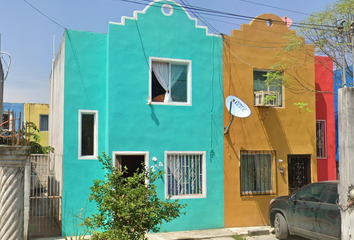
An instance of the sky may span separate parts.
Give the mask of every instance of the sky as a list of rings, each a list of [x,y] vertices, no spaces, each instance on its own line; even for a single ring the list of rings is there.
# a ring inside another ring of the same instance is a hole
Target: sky
[[[103,33],[107,33],[109,22],[121,22],[121,16],[133,17],[133,11],[142,11],[148,4],[149,0],[9,0],[1,0],[0,23],[0,51],[10,54],[11,62],[4,88],[4,102],[39,103],[49,103],[49,78],[51,71],[53,57],[58,50],[65,28],[75,30]],[[295,23],[307,18],[311,13],[323,10],[327,4],[334,3],[335,0],[240,0],[174,0],[182,5],[189,4],[194,7],[211,9],[250,17],[255,17],[264,13],[272,13],[282,17],[288,17]],[[240,29],[240,24],[248,24],[252,19],[243,17],[237,18],[213,16],[200,13],[204,19],[219,32],[230,35],[232,29]],[[5,74],[10,62],[8,55],[0,54]],[[198,19],[198,25],[206,25]],[[191,11],[190,16],[195,17]],[[294,26],[290,28],[297,30]],[[210,27],[209,32],[213,33]]]

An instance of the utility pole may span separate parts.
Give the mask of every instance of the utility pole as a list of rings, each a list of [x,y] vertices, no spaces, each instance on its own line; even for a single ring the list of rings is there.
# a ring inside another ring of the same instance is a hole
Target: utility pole
[[[354,168],[354,161],[351,159],[354,155],[354,87],[346,87],[345,80],[342,88],[338,90],[338,124],[339,146],[339,167],[340,177],[338,193],[340,197],[338,206],[339,205],[341,212],[341,240],[354,240],[354,229],[353,225],[354,221],[354,174],[351,172]],[[352,52],[354,53],[353,43],[354,35],[353,37],[354,29],[353,31],[354,24],[351,22],[352,44]],[[346,69],[345,67],[342,74],[345,77],[344,73]]]
[[[338,25],[338,29],[342,38],[341,37],[342,41],[341,43],[342,53],[342,65],[343,63],[342,72],[342,86],[345,87],[346,87],[346,69],[345,52],[345,48],[344,41],[345,43],[344,34],[344,23],[347,21],[343,20],[340,23],[339,27]]]

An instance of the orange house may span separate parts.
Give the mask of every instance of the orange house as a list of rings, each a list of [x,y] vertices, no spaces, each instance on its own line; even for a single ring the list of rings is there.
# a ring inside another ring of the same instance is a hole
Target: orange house
[[[241,25],[241,30],[232,30],[231,36],[223,36],[223,83],[224,99],[231,95],[243,101],[249,108],[251,112],[250,116],[245,118],[235,117],[228,130],[224,135],[224,183],[225,227],[234,227],[264,225],[269,225],[269,201],[276,196],[284,195],[308,183],[317,181],[316,136],[316,113],[315,96],[312,90],[315,86],[315,78],[314,51],[313,46],[305,44],[302,38],[298,43],[302,46],[300,51],[283,51],[284,46],[290,41],[287,35],[294,35],[295,31],[289,29],[281,18],[272,14],[262,14],[247,24]],[[224,105],[224,126],[228,126],[232,119],[229,106]]]

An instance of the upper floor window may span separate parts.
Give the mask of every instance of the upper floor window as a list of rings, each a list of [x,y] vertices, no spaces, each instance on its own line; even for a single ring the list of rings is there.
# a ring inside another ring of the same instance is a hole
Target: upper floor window
[[[275,176],[276,176],[275,169],[276,169],[275,162],[275,151],[255,151],[241,150],[241,161],[240,165],[241,171],[241,195],[260,195],[273,194],[275,191],[275,186],[276,181]]]
[[[39,124],[39,131],[48,131],[48,115],[40,115]]]
[[[316,123],[316,143],[317,157],[320,158],[326,158],[326,149],[325,145],[326,141],[325,136],[325,121],[323,120],[317,120]]]
[[[254,86],[254,94],[255,106],[269,106],[282,107],[282,72],[277,72],[261,70],[253,70]]]
[[[161,103],[177,105],[182,105],[191,104],[191,61],[185,60],[169,59],[155,58],[151,58],[150,77],[150,101],[153,103]]]
[[[98,111],[90,110],[79,110],[79,158],[82,159],[96,159],[98,156]]]
[[[205,152],[166,152],[165,160],[166,172],[166,197],[171,196],[174,198],[200,198],[206,196],[206,169]]]

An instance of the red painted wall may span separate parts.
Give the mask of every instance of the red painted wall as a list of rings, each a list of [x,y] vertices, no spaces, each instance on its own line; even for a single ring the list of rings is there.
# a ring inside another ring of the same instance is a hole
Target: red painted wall
[[[326,154],[326,158],[317,158],[317,167],[318,181],[332,180],[336,180],[336,166],[335,151],[336,151],[335,144],[335,130],[334,107],[333,82],[333,64],[332,60],[328,57],[321,57],[317,56],[315,59],[315,71],[316,91],[333,92],[331,93],[324,93],[316,92],[316,120],[325,120],[325,124],[326,130],[325,134]]]

